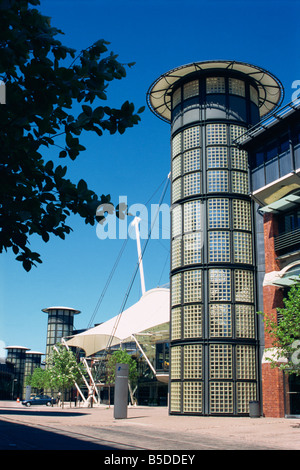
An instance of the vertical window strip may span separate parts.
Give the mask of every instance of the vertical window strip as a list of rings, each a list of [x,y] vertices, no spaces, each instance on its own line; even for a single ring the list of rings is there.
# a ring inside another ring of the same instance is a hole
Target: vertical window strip
[[[199,84],[198,80],[195,80],[188,83],[184,84],[183,90],[184,100],[199,95]]]

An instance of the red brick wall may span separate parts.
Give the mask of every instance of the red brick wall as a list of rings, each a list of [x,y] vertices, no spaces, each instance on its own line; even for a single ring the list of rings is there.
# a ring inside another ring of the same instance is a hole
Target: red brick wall
[[[262,377],[263,411],[264,416],[269,417],[284,417],[284,390],[283,373],[277,368],[271,368],[270,363],[262,363]],[[278,232],[278,227],[276,219],[273,214],[264,214],[264,235],[265,257],[265,272],[267,273],[280,270],[279,262],[276,259],[276,254],[274,244],[274,237]],[[276,308],[282,306],[283,294],[282,290],[273,286],[264,286],[263,289],[264,316],[270,319],[276,320],[277,316]],[[273,340],[267,331],[265,325],[265,348],[272,348],[273,344]]]

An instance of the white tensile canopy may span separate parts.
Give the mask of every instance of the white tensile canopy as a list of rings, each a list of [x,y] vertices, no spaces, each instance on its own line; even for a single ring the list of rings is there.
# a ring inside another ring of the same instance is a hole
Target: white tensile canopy
[[[170,321],[170,290],[166,288],[155,288],[144,293],[140,300],[122,313],[99,325],[75,336],[66,342],[69,346],[82,348],[85,352],[87,357],[106,348],[109,342],[111,346],[118,344],[134,335],[141,333],[146,330],[153,328]]]

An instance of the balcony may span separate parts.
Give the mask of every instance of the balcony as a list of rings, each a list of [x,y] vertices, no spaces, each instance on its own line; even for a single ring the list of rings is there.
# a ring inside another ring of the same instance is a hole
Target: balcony
[[[297,229],[285,232],[279,235],[274,238],[274,244],[275,250],[276,252],[285,253],[289,252],[292,248],[294,250],[300,248],[300,228],[297,228]]]

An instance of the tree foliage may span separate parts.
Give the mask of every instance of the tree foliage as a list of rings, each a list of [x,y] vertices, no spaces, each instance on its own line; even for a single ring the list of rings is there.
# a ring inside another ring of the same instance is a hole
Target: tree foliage
[[[267,327],[267,330],[273,340],[273,345],[277,350],[277,354],[269,359],[270,362],[273,367],[279,367],[287,372],[287,373],[300,375],[300,282],[296,281],[291,287],[288,292],[287,296],[283,301],[284,306],[277,309],[277,315],[279,316],[279,320],[266,317],[264,320]],[[282,363],[278,363],[278,356],[284,357],[288,362]]]
[[[128,378],[130,383],[133,388],[136,382],[138,377],[137,364],[135,360],[130,356],[126,350],[119,349],[119,350],[113,352],[109,357],[107,363],[107,383],[111,384],[115,383],[115,368],[117,363],[125,364],[129,364],[129,374]]]
[[[57,37],[62,32],[51,25],[49,18],[42,15],[38,9],[32,7],[40,4],[39,0],[0,0],[0,78],[6,85],[6,104],[0,105],[0,150],[1,154],[0,169],[0,253],[11,248],[27,272],[41,260],[40,255],[29,248],[30,236],[35,233],[48,243],[51,234],[63,238],[72,230],[66,221],[71,214],[77,214],[84,219],[86,224],[94,225],[96,209],[99,205],[110,203],[110,196],[98,195],[82,179],[76,184],[66,177],[67,165],[57,165],[43,156],[43,149],[56,148],[58,158],[75,160],[85,148],[80,142],[80,136],[87,131],[101,136],[104,132],[124,134],[125,130],[138,124],[143,107],[135,113],[134,105],[127,100],[117,109],[98,103],[107,100],[107,87],[112,81],[126,78],[126,69],[134,64],[123,65],[117,60],[118,56],[108,50],[108,42],[100,40],[79,53],[63,44]],[[119,216],[119,208],[115,207],[116,215]],[[74,106],[81,109],[74,113]]]
[[[62,398],[62,404],[65,391],[70,388],[76,383],[80,383],[85,372],[82,364],[77,362],[75,356],[72,351],[65,348],[62,344],[58,344],[53,350],[47,363],[47,370],[49,377],[49,383],[50,387],[61,392]]]
[[[30,385],[32,388],[41,389],[46,389],[50,384],[50,379],[49,374],[47,369],[43,369],[39,367],[35,368],[32,374],[32,375],[26,377],[26,385]]]

